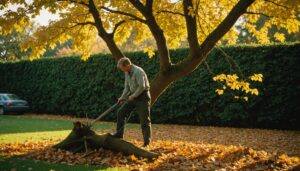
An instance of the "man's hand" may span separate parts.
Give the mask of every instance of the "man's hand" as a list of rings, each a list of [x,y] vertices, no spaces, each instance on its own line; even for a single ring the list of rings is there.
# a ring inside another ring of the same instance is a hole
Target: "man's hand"
[[[118,100],[118,104],[123,104],[125,100],[126,99],[120,98]]]
[[[133,96],[129,96],[128,99],[129,101],[133,101],[134,97]]]

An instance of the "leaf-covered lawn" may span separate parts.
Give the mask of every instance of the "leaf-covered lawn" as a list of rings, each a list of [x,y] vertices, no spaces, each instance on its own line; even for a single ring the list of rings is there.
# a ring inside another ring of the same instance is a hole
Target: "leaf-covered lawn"
[[[284,131],[272,130],[250,129],[227,128],[213,127],[187,126],[175,125],[153,125],[153,142],[149,148],[149,150],[158,152],[162,154],[158,159],[151,161],[143,159],[139,159],[134,156],[125,156],[105,150],[92,151],[88,154],[82,153],[73,154],[65,151],[50,149],[52,145],[64,138],[72,127],[71,122],[74,118],[51,116],[47,115],[41,116],[32,115],[26,116],[1,116],[0,121],[0,126],[5,119],[11,120],[7,130],[14,130],[14,121],[23,124],[23,133],[18,135],[24,134],[19,144],[15,142],[19,141],[15,131],[1,132],[0,141],[0,155],[5,156],[23,155],[28,158],[54,163],[76,164],[84,164],[133,169],[154,170],[234,170],[238,169],[243,170],[268,170],[299,169],[300,139],[300,131]],[[132,142],[140,147],[142,143],[141,131],[138,125],[132,123],[126,130],[125,139]],[[113,132],[116,123],[98,123],[95,128],[99,134],[102,133]],[[44,125],[40,132],[28,131],[33,130],[38,131],[38,129],[33,129],[30,120],[36,124],[34,127],[39,127],[39,123]],[[11,136],[15,138],[15,141],[5,139]],[[47,125],[59,125],[51,128],[47,129]],[[28,138],[33,135],[36,134],[36,138]],[[28,120],[28,122],[22,122],[22,119]]]

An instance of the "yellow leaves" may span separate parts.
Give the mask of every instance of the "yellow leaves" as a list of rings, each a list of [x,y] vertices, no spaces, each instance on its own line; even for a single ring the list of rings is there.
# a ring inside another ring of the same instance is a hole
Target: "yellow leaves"
[[[130,36],[132,27],[131,28],[130,22],[128,23],[122,24],[116,31],[114,37],[114,39],[118,45],[122,45],[127,39]]]
[[[225,91],[228,86],[232,91],[240,91],[246,94],[249,94],[258,96],[259,94],[259,92],[257,88],[250,88],[250,83],[246,81],[239,81],[239,77],[235,74],[229,75],[231,74],[226,75],[224,74],[220,74],[213,77],[213,80],[217,82],[221,82],[222,85],[222,89],[216,89],[215,92],[219,95],[223,95],[224,93],[224,89]],[[249,75],[249,79],[252,81],[261,82],[263,81],[263,75],[261,74],[254,74],[250,76]],[[236,96],[235,94],[234,99],[241,99],[245,101],[247,101],[250,99],[246,96]]]
[[[224,74],[219,74],[221,75],[214,76],[213,79],[215,81],[223,81],[227,79],[227,76]]]
[[[284,4],[284,7],[272,3],[261,1],[255,1],[253,5],[251,5],[249,9],[247,11],[255,12],[257,13],[261,13],[270,17],[260,25],[259,30],[256,30],[255,25],[259,20],[265,18],[264,16],[260,15],[249,14],[245,16],[244,15],[245,19],[250,26],[251,24],[254,28],[249,29],[249,28],[250,27],[246,26],[249,30],[257,39],[260,43],[268,43],[269,41],[268,33],[272,30],[271,28],[273,25],[278,26],[276,27],[280,29],[285,28],[288,32],[289,34],[298,32],[300,24],[299,21],[296,16],[297,15],[297,11],[299,11],[299,1],[292,1],[280,0],[276,3],[283,4]],[[283,34],[279,33],[278,34],[273,36],[279,41],[283,42],[285,38]]]
[[[219,95],[223,95],[224,94],[224,90],[220,89],[216,89],[216,91],[218,94]]]
[[[285,35],[282,33],[276,33],[274,34],[274,38],[275,38],[281,42],[284,42],[285,40]]]
[[[27,27],[31,24],[29,17],[22,11],[19,13],[11,11],[10,11],[0,16],[0,35],[6,35],[12,33],[14,30],[18,32],[21,32]]]
[[[137,156],[136,158],[134,154],[130,155],[131,162],[132,161],[137,161],[138,160]]]
[[[254,89],[250,89],[251,94],[258,96],[259,93],[257,89],[256,88]]]
[[[241,99],[245,101],[248,101],[248,97],[246,96],[242,97],[238,96],[234,96],[235,99]]]
[[[143,49],[144,53],[148,53],[149,58],[151,58],[155,55],[154,48],[152,47],[146,47]]]
[[[289,157],[285,154],[281,154],[279,157],[279,159],[283,159],[283,160]]]
[[[189,6],[188,9],[188,15],[192,16],[190,17],[195,17],[196,13],[195,15],[195,11],[192,6]]]
[[[261,79],[263,79],[263,75],[261,74],[253,74],[253,75],[249,77],[252,81],[256,81],[260,82],[264,81]]]

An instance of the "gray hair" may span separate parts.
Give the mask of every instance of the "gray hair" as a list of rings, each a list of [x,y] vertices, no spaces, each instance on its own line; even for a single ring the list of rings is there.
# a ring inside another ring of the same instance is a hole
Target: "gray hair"
[[[125,57],[124,57],[122,58],[121,58],[118,60],[117,67],[122,67],[120,66],[124,67],[132,64],[132,63],[129,58]]]

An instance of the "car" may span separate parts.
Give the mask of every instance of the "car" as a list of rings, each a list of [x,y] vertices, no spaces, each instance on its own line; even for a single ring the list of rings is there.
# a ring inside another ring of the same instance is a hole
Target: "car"
[[[6,113],[15,113],[22,114],[28,111],[29,109],[29,105],[27,101],[20,98],[17,95],[8,93],[0,93],[0,115],[2,115]]]

